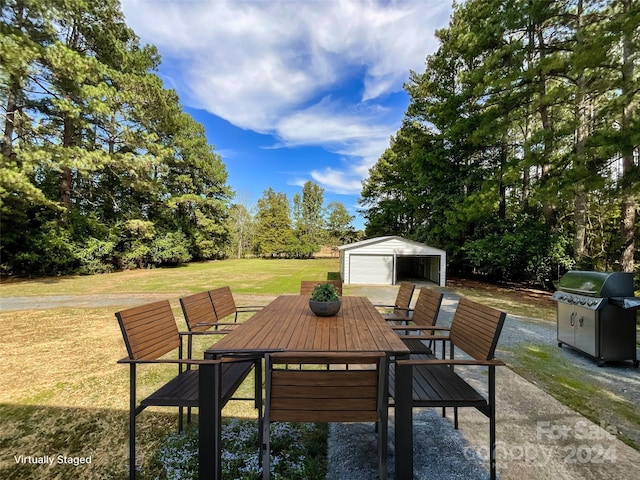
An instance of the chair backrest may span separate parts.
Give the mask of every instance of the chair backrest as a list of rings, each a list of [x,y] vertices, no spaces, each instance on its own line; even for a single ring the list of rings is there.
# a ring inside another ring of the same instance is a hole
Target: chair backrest
[[[477,360],[489,360],[494,358],[495,349],[507,314],[496,309],[472,301],[466,298],[461,298],[456,309],[451,326],[450,335],[451,343],[458,347]]]
[[[139,360],[143,359],[147,360],[156,359],[175,349],[180,346],[180,337],[172,310],[168,299],[120,311],[115,314],[119,323],[130,359]]]
[[[386,408],[386,393],[384,388],[386,375],[386,357],[384,353],[364,353],[360,354],[346,353],[286,352],[267,355],[267,405],[269,421],[314,422],[377,422],[383,414],[382,409]],[[336,365],[349,366],[358,365],[359,367],[340,370],[334,369]],[[287,364],[301,365],[300,369],[286,369]]]
[[[408,312],[407,309],[409,308],[413,294],[415,289],[415,285],[411,283],[407,282],[401,282],[399,288],[394,305],[401,308],[394,310],[394,315],[401,317],[407,316]]]
[[[411,319],[413,323],[419,326],[434,326],[436,323],[440,308],[443,296],[442,293],[425,287],[420,290],[413,312]]]
[[[312,292],[315,286],[322,283],[328,283],[334,285],[337,291],[339,296],[342,296],[342,280],[314,280],[308,281],[302,280],[300,287],[300,295],[311,295]]]
[[[208,292],[214,307],[217,319],[220,320],[230,315],[235,315],[237,312],[237,307],[229,286],[224,286],[211,290]]]
[[[217,321],[216,313],[209,292],[205,291],[184,297],[179,299],[185,320],[189,331],[204,331],[212,327]]]

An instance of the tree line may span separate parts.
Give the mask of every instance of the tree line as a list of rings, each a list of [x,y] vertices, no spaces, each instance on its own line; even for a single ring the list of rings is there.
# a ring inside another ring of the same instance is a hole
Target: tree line
[[[352,223],[354,219],[341,202],[334,201],[324,206],[324,190],[314,182],[308,181],[303,185],[301,193],[295,193],[292,205],[285,193],[275,191],[271,188],[267,189],[257,203],[254,214],[243,204],[234,204],[230,215],[232,227],[231,241],[233,256],[240,258],[249,255],[253,255],[270,258],[309,258],[323,246],[334,247],[362,239],[362,232],[356,231]]]
[[[637,258],[640,136],[639,96],[640,4],[633,0],[471,0],[455,5],[448,27],[438,31],[439,49],[427,58],[424,73],[411,72],[405,88],[411,98],[402,125],[364,183],[360,201],[366,219],[366,235],[400,234],[447,250],[450,271],[481,274],[490,279],[549,281],[568,268],[633,271],[638,279]]]
[[[6,0],[1,3],[0,46],[0,107],[2,111],[0,147],[0,271],[10,275],[35,275],[106,272],[120,269],[141,268],[228,257],[244,251],[248,231],[237,232],[242,206],[233,205],[234,192],[228,184],[225,164],[206,139],[204,127],[183,111],[176,91],[164,88],[156,72],[161,60],[155,46],[141,44],[134,31],[127,27],[118,0],[91,2],[80,0]],[[299,219],[298,251],[307,252],[319,238],[301,197]],[[249,250],[267,256],[274,254],[256,226],[258,246]],[[258,209],[258,225],[264,214]],[[233,240],[241,236],[240,246]]]

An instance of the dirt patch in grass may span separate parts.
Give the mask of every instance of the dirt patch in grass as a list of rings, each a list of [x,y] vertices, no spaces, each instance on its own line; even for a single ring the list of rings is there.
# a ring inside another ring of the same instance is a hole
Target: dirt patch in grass
[[[523,284],[493,284],[473,279],[456,278],[447,278],[447,286],[449,290],[482,303],[490,304],[511,314],[556,321],[556,302],[550,299],[553,292]]]

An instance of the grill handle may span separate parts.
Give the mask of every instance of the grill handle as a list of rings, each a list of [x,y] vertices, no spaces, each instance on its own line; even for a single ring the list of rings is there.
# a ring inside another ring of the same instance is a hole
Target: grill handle
[[[598,291],[594,290],[587,290],[570,288],[566,287],[562,287],[561,290],[564,291],[571,293],[582,295],[591,296],[597,296]]]

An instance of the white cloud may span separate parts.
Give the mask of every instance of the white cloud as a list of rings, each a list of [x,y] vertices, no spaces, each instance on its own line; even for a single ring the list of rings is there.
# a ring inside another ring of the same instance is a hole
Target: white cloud
[[[193,107],[207,110],[241,128],[274,135],[281,146],[318,145],[350,159],[343,172],[332,169],[311,171],[312,177],[330,191],[360,192],[360,181],[388,144],[389,138],[398,128],[399,116],[390,117],[385,110],[375,107],[389,94],[401,90],[410,69],[422,71],[426,55],[437,47],[434,30],[446,24],[451,8],[447,0],[376,1],[372,0],[298,1],[187,1],[121,0],[127,22],[144,41],[156,45],[165,59],[179,66],[169,80],[181,94],[183,102]],[[355,75],[362,76],[362,89],[358,104],[348,105],[327,95]]]
[[[328,167],[321,171],[315,170],[311,170],[311,176],[318,184],[323,185],[326,189],[338,194],[352,194],[360,191],[362,186],[360,180],[351,175],[349,171],[341,171]]]

